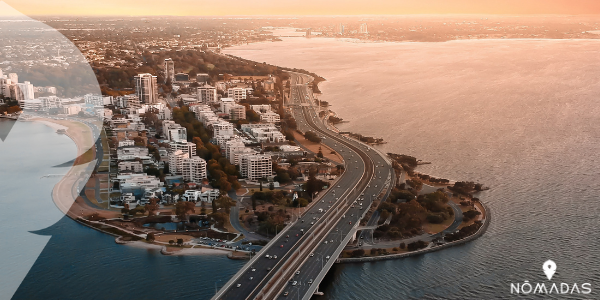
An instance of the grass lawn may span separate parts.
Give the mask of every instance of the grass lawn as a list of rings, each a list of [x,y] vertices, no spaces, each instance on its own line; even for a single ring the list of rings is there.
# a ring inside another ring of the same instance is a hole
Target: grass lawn
[[[156,242],[157,241],[168,243],[169,241],[170,240],[174,240],[172,241],[177,242],[177,239],[183,239],[184,242],[189,242],[193,237],[188,235],[178,234],[164,234],[160,235],[157,235],[155,238]]]

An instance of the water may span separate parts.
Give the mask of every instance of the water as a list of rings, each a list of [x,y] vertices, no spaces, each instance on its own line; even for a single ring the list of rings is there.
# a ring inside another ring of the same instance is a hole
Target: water
[[[510,299],[510,283],[547,282],[541,269],[544,260],[553,259],[559,267],[552,282],[592,282],[595,291],[589,298],[598,298],[598,215],[600,136],[597,105],[600,88],[599,41],[469,41],[442,43],[364,43],[319,39],[284,39],[284,42],[253,44],[227,51],[247,58],[313,71],[329,79],[322,85],[323,97],[346,122],[341,129],[382,137],[388,142],[381,150],[414,155],[433,164],[420,169],[436,176],[462,180],[478,180],[492,188],[479,197],[492,208],[493,222],[484,237],[465,245],[412,258],[365,264],[336,265],[321,288],[325,293],[324,299]],[[50,168],[73,159],[75,148],[69,139],[40,124],[19,122],[0,148],[3,159],[0,169],[2,230],[0,291],[6,296],[13,280],[18,287],[13,299],[210,299],[217,282],[220,287],[245,263],[216,255],[176,257],[162,256],[156,251],[117,245],[113,238],[60,217],[49,196],[52,187],[60,178],[39,179],[44,174],[66,172],[66,168]],[[22,238],[29,231],[37,231],[36,241]],[[0,120],[0,133],[9,121]],[[32,270],[13,267],[30,264]]]
[[[31,122],[17,122],[0,119],[0,132],[5,132],[10,125],[15,124],[5,141],[0,143],[0,154],[2,158],[0,169],[0,202],[3,208],[0,212],[1,231],[0,256],[0,299],[18,299],[183,299],[187,298],[208,299],[214,294],[215,285],[222,286],[246,261],[229,260],[225,255],[185,256],[164,256],[158,251],[119,245],[114,242],[114,238],[79,224],[66,217],[55,207],[50,194],[54,185],[59,181],[60,177],[42,177],[48,174],[65,174],[70,167],[54,167],[72,160],[76,154],[76,146],[67,136],[59,134],[42,124]]]
[[[322,286],[326,299],[495,299],[510,298],[510,283],[547,282],[542,269],[543,262],[551,258],[559,266],[552,282],[578,283],[589,282],[596,288],[600,282],[598,216],[600,145],[599,97],[600,93],[600,40],[478,40],[440,43],[361,43],[345,40],[314,38],[285,38],[281,41],[246,45],[227,50],[231,54],[262,62],[308,70],[328,79],[321,86],[323,94],[320,98],[329,102],[340,117],[349,122],[339,125],[340,129],[383,138],[389,143],[380,147],[383,151],[408,154],[433,163],[419,168],[424,172],[447,179],[479,181],[492,188],[479,196],[492,210],[493,222],[484,236],[469,244],[412,258],[365,264],[336,265]],[[589,299],[599,298],[595,288]],[[583,295],[560,297],[581,299]]]
[[[151,223],[143,224],[144,227],[152,227],[156,229],[163,230],[168,230],[173,231],[178,229],[183,230],[185,226],[183,225],[185,224],[179,223],[170,222],[168,223]]]

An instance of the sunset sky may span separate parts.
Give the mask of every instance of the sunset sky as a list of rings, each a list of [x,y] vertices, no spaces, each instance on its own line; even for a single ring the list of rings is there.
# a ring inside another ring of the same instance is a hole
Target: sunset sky
[[[227,15],[362,15],[371,14],[375,15],[384,14],[600,14],[600,0],[367,0],[228,0],[224,1],[208,0],[85,0],[6,0],[5,2],[26,15],[172,15],[222,16]]]

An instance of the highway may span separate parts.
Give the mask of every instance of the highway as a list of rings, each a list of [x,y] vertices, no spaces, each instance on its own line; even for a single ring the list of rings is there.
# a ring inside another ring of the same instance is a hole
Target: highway
[[[288,226],[259,253],[226,283],[212,299],[271,299],[280,297],[302,298],[309,299],[320,281],[355,231],[355,227],[363,215],[369,208],[373,199],[381,193],[392,175],[392,169],[388,160],[377,151],[357,141],[340,135],[331,131],[320,121],[315,110],[314,101],[308,87],[311,77],[304,75],[291,73],[291,96],[288,104],[297,122],[299,130],[303,132],[310,130],[320,135],[323,139],[323,143],[335,150],[344,158],[346,170],[334,186],[329,189],[299,220]],[[287,283],[292,276],[292,282]],[[291,284],[296,280],[296,285]],[[287,292],[288,296],[282,296]]]

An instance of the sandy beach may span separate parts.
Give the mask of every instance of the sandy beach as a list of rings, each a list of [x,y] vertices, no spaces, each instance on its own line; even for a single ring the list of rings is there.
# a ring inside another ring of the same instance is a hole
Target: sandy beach
[[[93,138],[91,129],[86,125],[79,122],[68,120],[64,120],[46,119],[37,117],[32,119],[32,121],[38,122],[56,130],[63,129],[66,131],[66,135],[74,142],[77,148],[77,157],[74,164],[64,177],[55,186],[52,192],[53,201],[60,210],[71,218],[75,218],[96,213],[103,217],[110,218],[120,215],[116,212],[98,209],[88,206],[78,194],[78,187],[84,185],[88,180],[89,174],[88,165],[95,163],[95,151]]]

